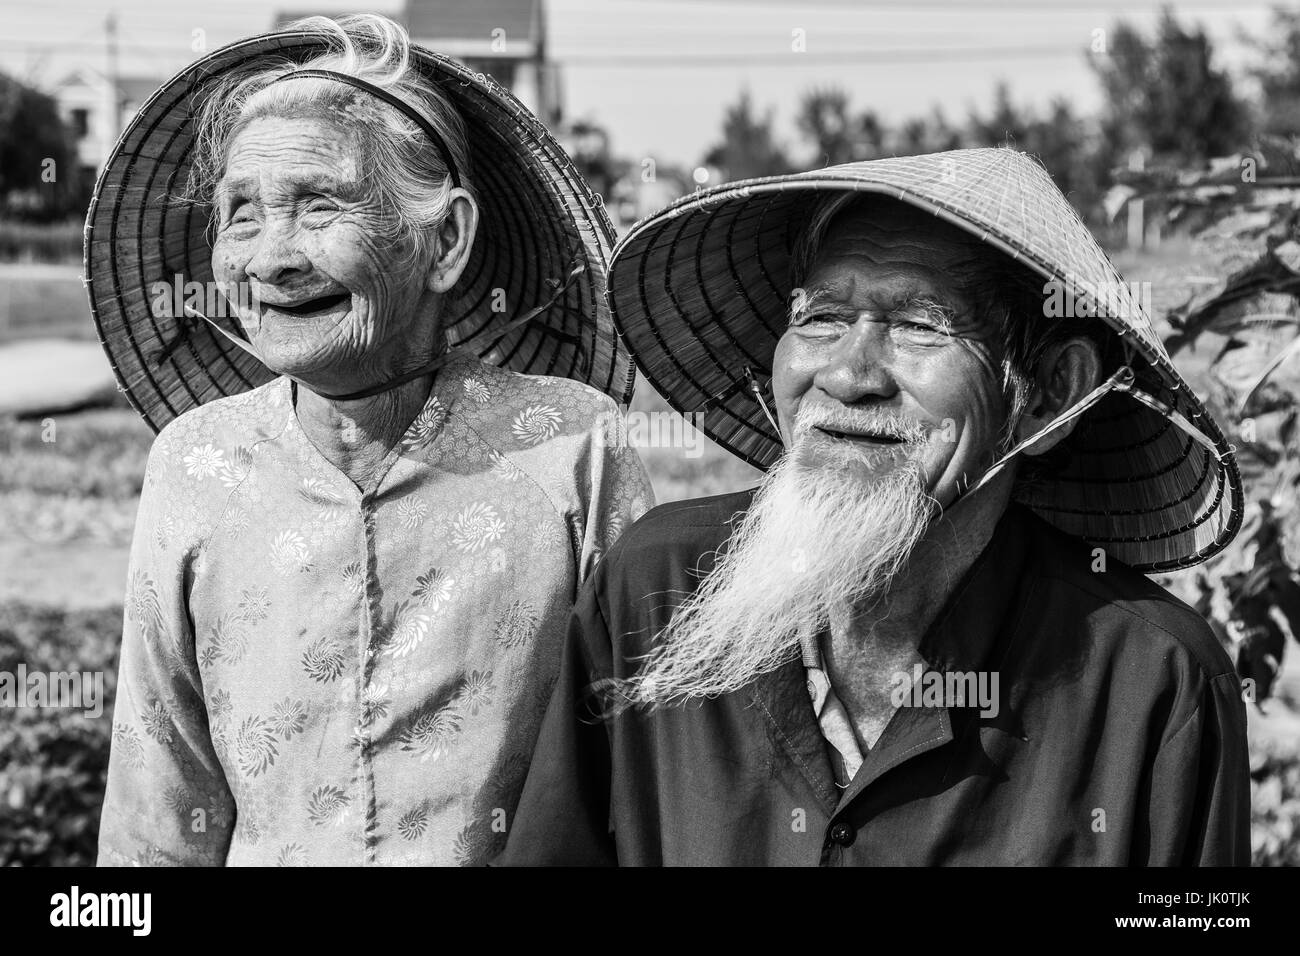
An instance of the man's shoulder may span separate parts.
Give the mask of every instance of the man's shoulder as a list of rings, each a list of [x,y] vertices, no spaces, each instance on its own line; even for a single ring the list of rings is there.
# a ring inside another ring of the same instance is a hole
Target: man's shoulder
[[[1112,636],[1122,643],[1120,649],[1139,650],[1131,643],[1135,640],[1143,641],[1142,651],[1161,651],[1190,658],[1209,679],[1234,672],[1232,663],[1203,616],[1172,593],[1137,570],[1105,552],[1101,545],[1093,545],[1063,532],[1032,512],[1027,523],[1032,541],[1030,559],[1043,586],[1066,596],[1084,613],[1080,622],[1093,636]]]
[[[682,500],[659,505],[647,512],[627,530],[607,556],[607,560],[627,562],[658,554],[685,552],[701,553],[697,549],[715,550],[729,538],[738,520],[749,509],[755,489],[741,491],[706,497]]]
[[[598,566],[596,587],[603,601],[628,613],[640,613],[645,595],[669,591],[680,596],[693,591],[712,567],[715,557],[727,542],[737,521],[749,507],[753,490],[662,504],[650,510],[630,526],[607,553]]]
[[[588,584],[592,608],[599,607],[615,655],[630,658],[648,652],[662,627],[666,625],[676,607],[693,593],[712,567],[715,559],[750,504],[753,490],[673,502],[655,507],[633,523],[601,560]]]

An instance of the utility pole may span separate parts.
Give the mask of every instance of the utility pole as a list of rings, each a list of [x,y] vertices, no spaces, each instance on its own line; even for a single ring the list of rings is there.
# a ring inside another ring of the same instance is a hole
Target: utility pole
[[[1145,244],[1145,228],[1144,205],[1142,200],[1138,199],[1128,203],[1127,242],[1130,249],[1142,249]],[[1139,172],[1144,171],[1145,161],[1144,150],[1136,149],[1130,153],[1128,167],[1130,171]]]
[[[116,11],[108,13],[105,26],[106,32],[106,74],[109,92],[109,110],[107,116],[107,147],[104,152],[105,160],[122,131],[122,108],[118,59],[118,28]]]

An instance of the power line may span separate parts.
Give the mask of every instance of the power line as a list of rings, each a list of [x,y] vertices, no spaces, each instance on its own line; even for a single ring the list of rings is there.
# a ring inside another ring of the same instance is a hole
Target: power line
[[[987,11],[1000,9],[1047,14],[1063,12],[1107,13],[1156,12],[1171,5],[1175,14],[1188,10],[1238,10],[1243,9],[1268,10],[1283,6],[1276,0],[1255,0],[1249,3],[1238,0],[1178,0],[1172,4],[1167,0],[1153,0],[1147,3],[1140,2],[1090,3],[1083,0],[1068,2],[1044,2],[1040,0],[844,0],[838,3],[821,0],[797,4],[788,0],[651,0],[666,5],[707,5],[726,7],[749,5],[767,8],[787,6],[793,10],[818,9],[836,11],[856,10],[868,12],[874,9]]]

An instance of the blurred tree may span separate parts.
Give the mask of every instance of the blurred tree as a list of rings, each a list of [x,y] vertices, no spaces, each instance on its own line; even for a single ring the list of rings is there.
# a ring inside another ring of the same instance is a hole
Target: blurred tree
[[[49,218],[65,214],[77,205],[80,198],[80,185],[77,181],[74,141],[59,117],[56,103],[53,98],[0,73],[0,207],[37,218]]]
[[[1253,38],[1248,41],[1258,54],[1259,62],[1252,74],[1259,83],[1262,101],[1261,129],[1264,133],[1283,136],[1300,134],[1300,11],[1275,8],[1272,12],[1272,22],[1265,38]]]
[[[797,129],[813,144],[815,152],[812,161],[812,166],[837,165],[855,160],[852,130],[853,121],[850,115],[848,94],[841,88],[811,89],[800,100],[796,118]]]
[[[580,119],[570,125],[564,138],[566,147],[575,164],[593,190],[604,197],[612,197],[615,183],[627,169],[628,163],[614,157],[611,151],[609,134],[606,129],[590,119]]]
[[[993,110],[986,118],[972,111],[969,123],[970,146],[993,146],[1008,145],[1023,149],[1029,131],[1030,121],[1029,116],[1018,109],[1012,101],[1009,88],[1005,81],[1000,81],[995,88]]]
[[[775,139],[772,127],[773,115],[771,110],[761,117],[756,116],[749,92],[745,89],[736,103],[726,109],[723,125],[723,140],[708,151],[703,160],[704,165],[718,168],[727,181],[782,174],[791,171],[790,161]]]
[[[991,113],[984,115],[972,111],[968,129],[969,145],[982,146],[1008,145],[1036,156],[1085,220],[1096,227],[1104,221],[1105,215],[1101,205],[1108,171],[1113,164],[1113,153],[1103,138],[1097,135],[1093,124],[1075,115],[1067,100],[1059,97],[1051,103],[1046,114],[1041,116],[1031,109],[1019,106],[1013,101],[1006,83],[996,86]]]
[[[949,124],[941,108],[936,105],[926,122],[927,128],[927,136],[925,152],[943,151],[961,148],[966,145],[962,132]]]
[[[897,139],[898,155],[916,155],[923,154],[929,151],[927,147],[930,135],[930,131],[925,119],[920,117],[915,117],[904,122],[899,130]]]
[[[1021,147],[1037,156],[1072,203],[1090,223],[1099,224],[1106,218],[1102,202],[1109,169],[1115,164],[1114,154],[1109,144],[1095,133],[1094,125],[1075,115],[1067,100],[1058,98],[1051,103],[1046,117],[1031,119]]]
[[[865,160],[876,159],[887,155],[885,143],[888,132],[885,126],[874,111],[868,110],[861,115],[857,121],[858,134],[854,159]]]
[[[1229,75],[1213,66],[1212,44],[1202,28],[1183,29],[1167,6],[1163,11],[1153,39],[1147,41],[1135,28],[1121,21],[1111,31],[1108,53],[1092,55],[1090,61],[1102,84],[1106,100],[1103,132],[1117,154],[1145,145],[1160,159],[1198,161],[1232,152],[1251,134],[1249,106],[1236,96]]]

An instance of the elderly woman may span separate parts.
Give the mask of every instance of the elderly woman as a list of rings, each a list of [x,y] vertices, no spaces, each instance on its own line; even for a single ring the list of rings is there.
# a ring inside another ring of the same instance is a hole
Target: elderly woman
[[[644,469],[619,435],[617,405],[586,381],[627,400],[631,374],[601,298],[608,227],[555,142],[506,92],[450,62],[411,47],[402,28],[380,17],[316,20],[217,52],[166,86],[126,134],[100,188],[89,226],[89,284],[103,338],[129,396],[152,424],[167,420],[150,453],[131,558],[109,777],[100,836],[101,863],[292,864],[476,863],[495,851],[507,834],[577,589],[621,529],[651,504]],[[192,323],[143,314],[122,285],[156,275],[204,279],[206,259],[238,322],[225,325],[201,309]],[[198,203],[151,202],[149,192],[189,171]],[[190,212],[210,206],[211,246]],[[130,178],[153,161],[143,197]],[[573,379],[522,374],[509,369],[559,370]],[[146,237],[139,253],[124,245],[139,227]],[[179,156],[178,137],[198,155]]]

